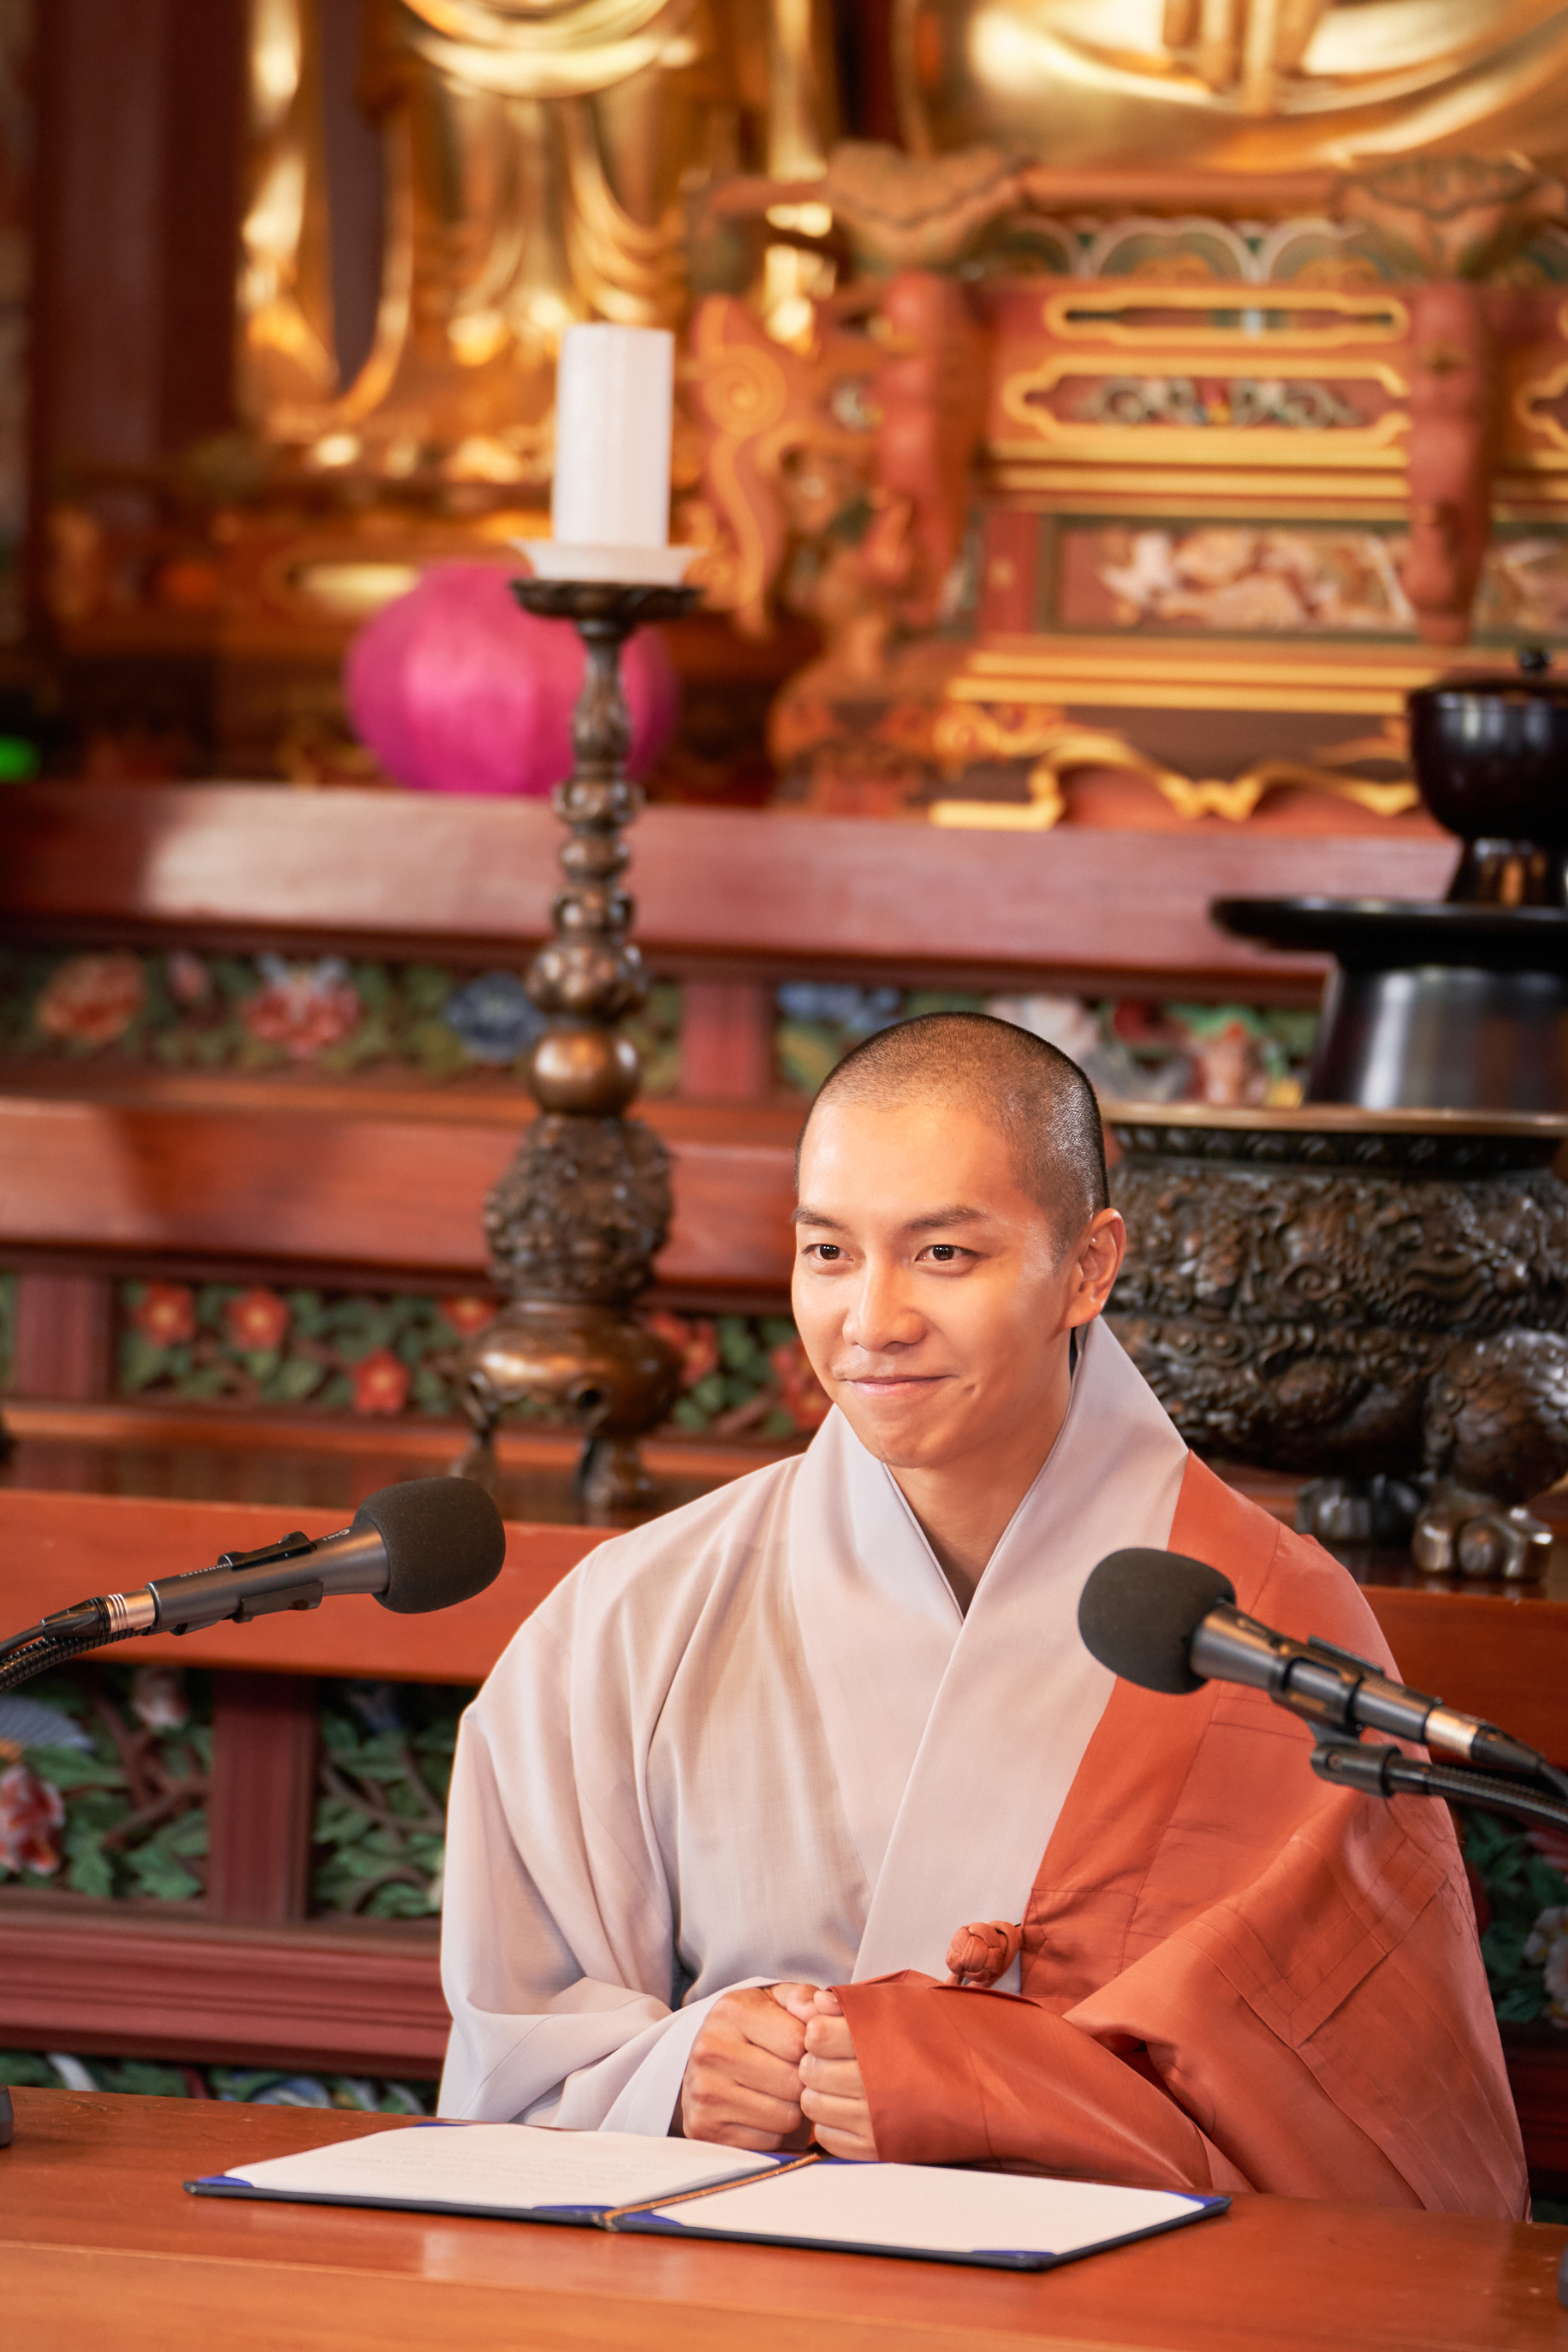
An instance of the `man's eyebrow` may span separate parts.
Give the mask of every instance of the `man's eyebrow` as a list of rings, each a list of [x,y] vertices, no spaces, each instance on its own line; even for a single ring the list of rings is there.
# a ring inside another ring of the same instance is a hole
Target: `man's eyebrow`
[[[988,1221],[992,1213],[984,1209],[961,1204],[952,1204],[924,1213],[908,1221],[905,1231],[921,1232],[959,1224]]]
[[[903,1230],[907,1232],[922,1232],[990,1220],[991,1212],[981,1208],[954,1204],[925,1212],[907,1221]],[[840,1232],[847,1230],[844,1222],[802,1202],[792,1213],[791,1223]]]

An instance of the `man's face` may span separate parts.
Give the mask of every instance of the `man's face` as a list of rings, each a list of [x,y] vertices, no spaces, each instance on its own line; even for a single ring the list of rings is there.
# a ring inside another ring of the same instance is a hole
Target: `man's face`
[[[959,1101],[931,1099],[885,1106],[829,1102],[813,1115],[803,1148],[792,1297],[796,1322],[815,1370],[864,1445],[893,1468],[937,1469],[969,1454],[992,1451],[1061,1404],[1068,1330],[1098,1314],[1121,1257],[1122,1230],[1115,1211],[1101,1212],[1065,1251],[1053,1219],[1020,1185],[1006,1138],[977,1110]]]

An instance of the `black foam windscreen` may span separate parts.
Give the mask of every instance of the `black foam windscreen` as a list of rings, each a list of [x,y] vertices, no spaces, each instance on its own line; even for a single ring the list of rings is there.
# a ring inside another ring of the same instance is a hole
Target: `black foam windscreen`
[[[504,1527],[497,1504],[482,1486],[464,1477],[430,1477],[401,1483],[377,1491],[359,1506],[353,1527],[374,1527],[385,1549],[389,1572],[387,1589],[378,1596],[383,1605],[398,1613],[422,1613],[465,1601],[491,1584],[503,1564],[506,1544]]]
[[[1187,1657],[1192,1638],[1207,1612],[1220,1603],[1235,1603],[1235,1589],[1226,1578],[1209,1565],[1186,1556],[1148,1549],[1125,1549],[1105,1558],[1091,1572],[1079,1601],[1079,1634],[1092,1655],[1118,1676],[1144,1688],[1170,1694],[1188,1694],[1201,1687],[1203,1678],[1192,1674]]]

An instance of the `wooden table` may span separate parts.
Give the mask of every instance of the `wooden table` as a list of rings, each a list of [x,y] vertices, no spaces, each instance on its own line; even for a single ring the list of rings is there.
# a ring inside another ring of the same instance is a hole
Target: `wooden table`
[[[1459,2352],[1459,2347],[1568,2347],[1568,2317],[1554,2297],[1563,2229],[1275,2200],[1240,2200],[1226,2218],[1046,2275],[1020,2276],[793,2250],[650,2242],[570,2229],[355,2210],[208,2202],[184,2195],[183,2178],[388,2126],[339,2114],[32,2091],[16,2094],[16,2145],[0,2155],[0,2305],[5,2341],[33,2352],[310,2352],[361,2344],[388,2352],[460,2345],[465,2352],[575,2352],[604,2344],[666,2352],[890,2352],[904,2346],[993,2352],[1030,2340],[1084,2352],[1304,2352],[1373,2345],[1382,2352]]]

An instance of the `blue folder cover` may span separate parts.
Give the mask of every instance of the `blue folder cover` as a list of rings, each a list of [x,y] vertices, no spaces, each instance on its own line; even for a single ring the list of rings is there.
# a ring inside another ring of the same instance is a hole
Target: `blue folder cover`
[[[484,2202],[261,2187],[225,2173],[189,2180],[184,2184],[193,2195],[295,2203],[349,2205],[601,2229],[631,2234],[758,2243],[1036,2273],[1184,2227],[1227,2210],[1228,2197],[1110,2191],[1112,2198],[1131,2203],[1134,2226],[1116,2227],[1122,2216],[1108,2211],[1109,2234],[1096,2234],[1098,2216],[1084,2235],[1082,2219],[1064,2230],[1067,2244],[975,2246],[901,2242],[892,2234],[863,2238],[823,2233],[819,2193],[830,2174],[856,2176],[872,2194],[895,2172],[908,2177],[890,2187],[897,2206],[943,2199],[942,2182],[995,2180],[998,2198],[1008,2202],[1005,2184],[1021,2189],[1021,2176],[852,2164],[817,2155],[715,2187],[700,2188],[632,2208],[579,2204],[512,2206]],[[757,2227],[755,2215],[726,2217],[721,2200],[766,2188],[780,2208],[803,2201],[772,2187],[807,2173],[803,2226]],[[1068,2199],[1103,2198],[1105,2189],[1029,2179],[1029,2189]],[[832,2203],[845,2203],[843,2189],[834,2189]],[[1144,2220],[1152,2203],[1166,2209]]]

